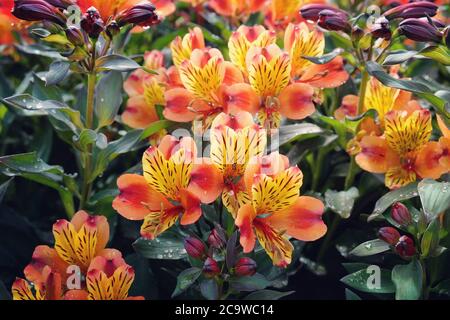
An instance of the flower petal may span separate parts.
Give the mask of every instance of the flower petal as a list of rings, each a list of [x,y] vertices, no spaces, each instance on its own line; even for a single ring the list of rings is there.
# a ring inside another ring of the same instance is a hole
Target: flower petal
[[[390,165],[396,158],[395,153],[389,148],[387,143],[385,139],[381,137],[375,136],[364,136],[361,140],[360,144],[361,152],[357,155],[355,159],[358,165],[363,169],[370,172],[377,173],[383,173],[387,171]]]
[[[165,92],[164,94],[166,105],[163,111],[163,114],[166,119],[178,122],[188,122],[193,121],[196,117],[198,115],[190,110],[191,104],[193,103],[194,97],[189,91],[183,88],[174,88]]]
[[[279,110],[282,115],[287,118],[295,120],[300,120],[305,118],[309,116],[315,112],[315,108],[314,104],[312,100],[314,92],[314,88],[307,84],[295,83],[288,86],[282,90],[279,96],[280,106]]]
[[[223,188],[223,178],[222,174],[218,168],[207,158],[198,158],[194,164],[192,168],[190,180],[188,190],[198,198],[203,203],[210,203],[216,200],[221,193]]]
[[[248,204],[241,207],[238,212],[235,221],[236,226],[239,228],[240,234],[240,243],[243,248],[243,252],[247,253],[252,251],[255,245],[256,239],[255,234],[253,228],[253,221],[256,217],[256,213],[251,205]]]
[[[155,121],[160,120],[156,112],[155,106],[147,104],[146,99],[142,96],[134,96],[127,101],[127,105],[125,110],[121,116],[124,123],[132,128],[139,129],[145,128]]]

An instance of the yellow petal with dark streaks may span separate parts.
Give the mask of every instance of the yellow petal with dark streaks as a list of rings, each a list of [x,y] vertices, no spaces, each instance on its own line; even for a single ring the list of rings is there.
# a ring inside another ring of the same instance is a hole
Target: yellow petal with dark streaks
[[[122,265],[116,269],[111,279],[112,286],[114,295],[113,300],[125,300],[128,296],[128,292],[133,282],[134,278],[134,270],[130,266],[126,265]]]
[[[79,245],[79,241],[77,233],[74,226],[66,220],[62,219],[57,221],[53,226],[53,232],[55,240],[55,244],[54,247],[60,257],[66,262],[70,264],[79,264],[77,249]]]
[[[275,230],[268,225],[263,223],[263,219],[256,218],[254,222],[255,228],[256,236],[261,245],[272,260],[274,265],[281,267],[285,267],[291,263],[292,257],[293,247],[289,240],[283,235],[279,231]]]
[[[86,280],[86,283],[89,295],[88,298],[90,300],[113,300],[114,296],[112,282],[103,271],[97,270],[95,269],[88,272]]]

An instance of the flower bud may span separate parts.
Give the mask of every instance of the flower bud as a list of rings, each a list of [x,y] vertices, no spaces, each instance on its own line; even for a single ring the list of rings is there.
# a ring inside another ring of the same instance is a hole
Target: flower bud
[[[243,257],[238,260],[235,265],[235,273],[240,276],[251,276],[255,274],[256,273],[257,265],[255,261],[250,258],[246,257]]]
[[[66,9],[68,6],[76,4],[74,3],[76,2],[69,0],[45,0],[45,1],[54,6],[62,9]]]
[[[431,42],[440,43],[443,38],[443,33],[440,31],[426,19],[407,19],[402,21],[399,25],[398,29],[400,33],[404,35],[408,38],[415,41],[422,42]]]
[[[410,257],[414,255],[415,255],[416,251],[413,240],[409,237],[404,235],[405,236],[401,236],[399,240],[395,246],[395,251],[402,257]]]
[[[364,35],[364,30],[361,28],[357,26],[356,26],[352,28],[351,37],[353,41],[359,41]]]
[[[438,7],[437,5],[431,2],[425,1],[419,1],[417,2],[413,2],[397,6],[385,12],[384,16],[389,20],[400,18],[402,19],[415,18],[427,17],[427,16],[431,17],[436,15]]]
[[[397,202],[392,206],[391,215],[392,219],[397,223],[402,226],[408,226],[412,221],[412,217],[407,207],[401,203]]]
[[[220,268],[217,262],[213,259],[209,257],[205,260],[205,262],[203,266],[203,271],[207,276],[212,277],[220,273]]]
[[[392,34],[389,25],[389,20],[382,16],[378,18],[377,18],[374,23],[370,26],[370,31],[373,37],[376,38],[382,38],[388,40],[390,40]]]
[[[199,259],[204,257],[206,253],[206,248],[202,241],[195,237],[191,236],[187,237],[184,241],[184,247],[188,255],[194,258]]]
[[[379,229],[378,234],[379,239],[384,241],[390,245],[395,245],[398,243],[400,236],[400,234],[395,228],[391,227],[384,227]]]
[[[349,32],[351,29],[350,25],[349,25],[347,16],[333,10],[327,9],[320,11],[319,16],[318,25],[323,28],[327,30],[334,31],[345,31]]]
[[[127,24],[133,24],[141,26],[152,26],[157,24],[161,21],[158,16],[155,12],[155,7],[149,3],[141,4],[132,7],[120,13],[117,17],[117,22],[119,26],[123,26]]]
[[[120,32],[120,28],[116,21],[113,20],[108,24],[106,28],[106,32],[109,38],[111,39]]]
[[[219,230],[216,228],[214,228],[209,235],[207,240],[209,245],[214,248],[219,249],[224,248],[226,243],[226,239],[223,230]]]
[[[104,23],[100,16],[100,15],[97,9],[93,7],[90,7],[83,16],[80,22],[80,24],[82,28],[89,36],[93,38],[97,38],[104,29]]]
[[[67,38],[73,45],[78,46],[84,46],[85,42],[84,43],[84,38],[83,34],[81,30],[75,26],[69,26],[65,31],[66,36]]]
[[[330,5],[324,4],[309,4],[301,7],[300,12],[301,16],[305,19],[307,20],[316,21],[315,22],[319,20],[319,13],[324,10],[329,10],[342,15],[347,16],[347,13],[344,11],[336,8]]]
[[[45,20],[53,22],[60,25],[64,25],[66,20],[65,16],[55,7],[43,0],[17,0],[14,2],[14,6],[12,10],[12,14],[16,17],[23,20],[30,21],[41,21]]]

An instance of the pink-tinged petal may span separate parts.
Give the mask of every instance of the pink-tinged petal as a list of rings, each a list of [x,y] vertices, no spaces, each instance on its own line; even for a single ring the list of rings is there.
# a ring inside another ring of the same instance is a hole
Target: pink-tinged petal
[[[225,68],[225,75],[223,80],[223,84],[228,85],[230,85],[238,83],[242,83],[244,82],[244,78],[242,73],[235,65],[230,62],[224,60],[223,64]]]
[[[250,204],[246,204],[239,209],[235,221],[236,226],[239,228],[240,234],[240,243],[243,248],[243,252],[246,253],[251,252],[255,246],[256,238],[253,227],[253,221],[256,216],[253,206]]]
[[[198,221],[202,214],[202,211],[200,206],[201,202],[195,195],[186,189],[182,189],[180,192],[180,196],[181,204],[185,210],[181,218],[180,223],[183,225],[187,225],[192,224]]]
[[[127,106],[125,110],[121,116],[124,123],[132,128],[138,129],[142,129],[147,127],[154,122],[159,120],[156,110],[154,105],[149,105],[146,101],[145,97],[141,95],[129,98],[127,102]]]
[[[294,204],[288,208],[281,211],[277,212],[265,219],[271,226],[278,230],[286,230],[287,234],[299,240],[306,241],[313,241],[322,237],[327,232],[327,227],[322,220],[322,215],[324,211],[324,204],[318,199],[306,196],[300,196]]]
[[[144,92],[144,79],[146,75],[145,71],[141,69],[138,69],[132,73],[124,83],[124,89],[127,94],[131,97],[139,95],[142,95]]]
[[[132,220],[141,220],[152,211],[158,211],[162,208],[168,208],[172,207],[169,201],[159,193],[151,189],[143,176],[135,174],[124,174],[118,178],[117,183],[120,193],[114,200],[112,204],[113,208],[126,218]]]
[[[314,92],[314,88],[307,84],[295,83],[288,86],[281,91],[279,96],[280,106],[280,113],[284,116],[290,119],[299,120],[303,119],[314,113],[315,109],[314,102],[313,104],[312,99]]]
[[[193,166],[191,173],[190,184],[189,182],[188,190],[198,198],[203,203],[210,203],[216,200],[222,192],[223,188],[223,178],[222,174],[218,168],[207,158],[200,158],[196,160]]]
[[[335,110],[334,115],[337,120],[344,120],[346,116],[348,116],[353,117],[357,115],[357,107],[359,99],[358,96],[354,95],[345,95],[343,99],[341,105],[338,109]]]
[[[260,107],[260,98],[252,88],[249,84],[243,83],[236,83],[229,86],[224,86],[222,90],[224,109],[225,112],[231,114],[237,114],[242,111],[246,111],[252,114],[256,114]]]
[[[389,148],[387,143],[385,139],[381,137],[375,136],[366,136],[362,138],[360,143],[361,151],[356,157],[355,159],[358,165],[363,169],[370,172],[377,173],[385,173],[398,159],[394,152]]]
[[[235,114],[235,115],[231,114],[221,113],[217,115],[212,123],[211,128],[214,129],[219,128],[225,126],[229,127],[236,131],[243,128],[255,125],[252,115],[248,112],[242,111]]]
[[[312,86],[319,88],[334,88],[339,86],[343,84],[348,80],[349,76],[343,65],[343,58],[339,56],[327,63],[322,65],[315,64],[308,67],[299,80],[299,82],[306,83]]]
[[[225,16],[232,16],[234,13],[233,1],[225,0],[209,0],[208,4],[217,14]]]
[[[163,17],[167,17],[175,12],[176,8],[175,4],[173,0],[152,0],[152,2],[156,9],[157,14]]]
[[[198,115],[190,110],[191,104],[193,103],[194,97],[189,91],[183,88],[175,88],[167,91],[164,94],[166,102],[166,105],[163,111],[163,115],[167,119],[178,122],[189,122],[194,120]]]

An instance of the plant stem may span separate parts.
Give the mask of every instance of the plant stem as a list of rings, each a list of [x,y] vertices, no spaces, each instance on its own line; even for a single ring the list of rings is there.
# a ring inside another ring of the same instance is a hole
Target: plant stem
[[[313,172],[313,178],[311,190],[317,191],[318,183],[319,185],[321,175],[321,171],[323,163],[324,158],[327,153],[327,152],[324,151],[325,148],[320,148],[322,149],[319,149],[316,160],[316,163]]]
[[[85,207],[90,195],[92,187],[92,182],[89,181],[90,177],[92,157],[92,149],[93,148],[89,147],[86,153],[82,156],[84,165],[82,191],[79,208],[80,209],[86,208]],[[94,100],[96,81],[96,73],[91,71],[88,75],[87,103],[86,108],[86,128],[92,129],[93,125],[94,109]]]

